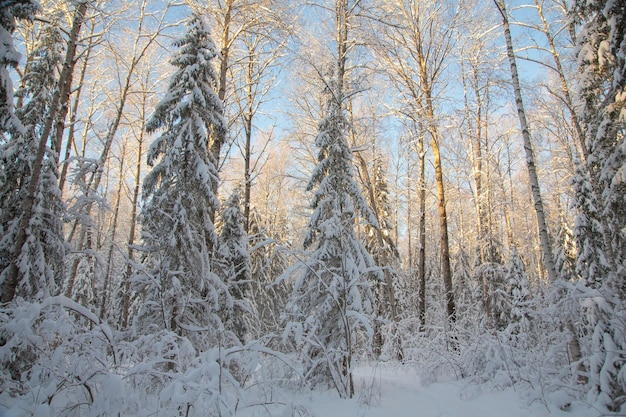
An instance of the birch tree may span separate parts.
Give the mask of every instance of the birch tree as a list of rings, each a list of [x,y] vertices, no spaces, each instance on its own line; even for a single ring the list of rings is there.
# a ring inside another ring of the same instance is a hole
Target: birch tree
[[[457,24],[458,16],[450,3],[444,2],[436,5],[424,2],[387,1],[385,7],[391,17],[391,24],[380,27],[380,40],[376,52],[389,73],[393,83],[410,109],[408,116],[419,123],[423,123],[424,131],[428,134],[433,155],[438,202],[440,245],[440,258],[445,296],[446,311],[450,322],[455,320],[455,308],[450,259],[450,251],[444,177],[440,147],[441,138],[437,109],[437,89],[451,54],[454,40],[454,31]]]
[[[542,261],[545,269],[551,282],[555,282],[557,278],[551,241],[550,238],[537,173],[534,153],[530,130],[524,108],[520,84],[509,24],[509,20],[504,1],[498,0],[494,1],[501,15],[507,50],[507,55],[510,65],[512,81],[520,127],[523,140],[526,159],[526,164],[528,172],[537,220],[537,225],[542,251]]]
[[[83,186],[83,195],[76,200],[79,206],[72,209],[78,213],[67,236],[67,241],[75,246],[77,253],[70,270],[66,287],[66,293],[71,294],[78,265],[82,258],[92,256],[94,248],[93,227],[91,220],[94,203],[98,200],[97,194],[105,175],[105,166],[110,156],[111,149],[120,127],[129,97],[133,92],[137,66],[139,65],[149,52],[152,46],[157,43],[164,31],[174,24],[165,22],[170,5],[166,7],[165,11],[159,11],[158,15],[147,10],[148,2],[143,0],[139,8],[136,40],[133,45],[128,62],[113,44],[110,49],[117,62],[122,64],[119,70],[119,94],[112,117],[109,123],[102,143],[102,147],[98,159],[86,161],[80,169],[81,174],[77,179]],[[156,29],[145,28],[152,16],[156,18]],[[78,238],[74,237],[78,230]]]

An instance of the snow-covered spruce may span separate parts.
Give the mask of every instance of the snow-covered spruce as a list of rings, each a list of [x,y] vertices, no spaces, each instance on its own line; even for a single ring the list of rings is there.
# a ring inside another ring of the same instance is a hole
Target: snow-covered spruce
[[[316,144],[318,148],[318,163],[308,184],[308,190],[315,190],[311,205],[313,211],[304,243],[306,248],[314,247],[308,259],[301,261],[301,274],[297,280],[285,313],[287,322],[284,337],[292,336],[305,364],[305,379],[313,385],[326,384],[335,388],[341,397],[351,397],[354,392],[352,376],[353,360],[360,340],[369,349],[373,333],[370,321],[373,297],[370,287],[369,277],[375,273],[374,262],[355,232],[355,221],[362,219],[377,227],[376,221],[354,178],[352,153],[347,143],[346,134],[349,126],[342,107],[343,101],[342,80],[334,73],[328,83],[325,116],[320,122]]]
[[[0,269],[4,278],[12,261],[16,262],[20,273],[14,293],[29,300],[55,292],[62,277],[65,249],[62,227],[63,205],[57,183],[58,174],[56,153],[47,147],[33,209],[33,215],[28,224],[27,237],[23,246],[16,252],[15,243],[23,213],[23,201],[27,198],[29,185],[40,139],[39,135],[45,122],[52,97],[58,81],[58,70],[63,57],[62,39],[58,25],[53,20],[44,28],[28,58],[30,63],[22,79],[23,87],[17,93],[23,103],[15,113],[21,127],[18,131],[12,127],[8,142],[0,144],[0,166],[2,170],[0,184]]]
[[[587,159],[582,162],[574,182],[578,215],[575,230],[578,250],[577,271],[583,279],[582,297],[591,327],[591,350],[587,356],[589,400],[612,411],[618,411],[626,401],[626,231],[623,226],[626,215],[626,139],[626,6],[624,2],[609,0],[584,1],[577,0],[575,11],[582,17],[584,25],[579,36],[578,55],[581,77],[579,97],[583,104],[583,126]]]
[[[152,144],[148,153],[148,164],[154,167],[144,180],[143,189],[145,204],[141,217],[143,246],[146,256],[142,272],[135,279],[137,293],[146,296],[136,321],[138,331],[150,331],[153,327],[170,330],[191,340],[196,349],[203,350],[232,338],[232,334],[224,334],[224,327],[218,312],[233,304],[227,286],[213,270],[212,254],[218,241],[212,220],[220,205],[215,194],[218,176],[212,154],[208,151],[209,137],[225,130],[222,103],[215,92],[217,81],[213,61],[217,55],[216,48],[211,39],[207,22],[201,16],[193,15],[188,22],[186,35],[173,44],[178,48],[171,62],[176,69],[165,96],[157,106],[146,126],[148,132],[162,131]]]
[[[234,333],[243,344],[246,340],[249,332],[249,324],[251,313],[251,306],[248,297],[251,276],[250,267],[250,256],[248,244],[248,236],[244,227],[244,217],[240,205],[239,189],[235,189],[226,202],[222,211],[219,240],[217,251],[217,260],[220,264],[220,273],[223,281],[227,286],[233,302],[222,314],[225,327]]]

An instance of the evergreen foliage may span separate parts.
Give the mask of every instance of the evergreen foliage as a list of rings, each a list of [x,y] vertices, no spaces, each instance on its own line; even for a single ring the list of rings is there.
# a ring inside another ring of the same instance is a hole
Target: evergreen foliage
[[[486,59],[490,52],[461,41],[464,85],[475,89],[475,110],[466,93],[465,111],[446,100],[448,77],[458,69],[446,65],[461,32],[432,18],[448,6],[412,1],[366,11],[375,19],[360,21],[365,4],[352,0],[333,1],[337,38],[316,28],[322,42],[337,48],[336,67],[319,78],[303,75],[302,81],[326,85],[320,95],[296,91],[293,102],[302,112],[289,131],[277,117],[275,127],[287,145],[274,148],[273,136],[253,114],[274,110],[274,82],[285,76],[278,60],[265,67],[263,54],[293,54],[293,50],[264,48],[284,29],[281,2],[225,2],[224,16],[190,16],[183,36],[174,42],[170,84],[159,86],[160,57],[180,15],[154,10],[151,1],[125,3],[133,21],[110,19],[111,2],[45,2],[43,16],[20,28],[19,19],[32,20],[39,6],[30,0],[0,0],[0,297],[0,415],[311,416],[293,385],[335,389],[341,398],[352,397],[360,383],[368,384],[368,375],[353,381],[354,365],[377,368],[385,360],[405,370],[417,366],[423,383],[456,376],[465,399],[485,390],[511,387],[553,414],[555,405],[577,417],[587,405],[593,414],[623,415],[626,405],[626,2],[618,0],[576,0],[570,35],[577,37],[579,72],[569,81],[567,49],[559,50],[564,31],[550,38],[555,10],[532,17],[520,16],[529,27],[543,24],[556,64],[563,102],[546,112],[541,99],[529,109],[538,135],[550,143],[537,160],[528,152],[525,159],[538,167],[539,179],[520,182],[518,149],[510,145],[508,114],[501,114],[502,97],[487,91],[500,82],[501,68]],[[258,133],[268,136],[257,159],[252,141],[245,153],[245,215],[237,188],[220,207],[218,169],[237,167],[235,151],[218,165],[216,148],[228,145],[227,105],[241,113],[229,115],[250,141]],[[531,194],[541,182],[560,211],[544,211],[556,237],[554,269],[540,261],[550,240],[547,227],[534,228]],[[68,161],[79,160],[73,187],[63,195],[57,184],[60,144],[66,145]],[[315,161],[306,189],[313,196],[307,212],[285,179]],[[470,124],[469,134],[479,149],[446,153],[458,144],[437,132],[445,119],[445,134]],[[423,287],[416,278],[413,251],[417,226],[424,255]],[[387,395],[387,388],[377,386],[378,374],[360,394],[359,406],[369,406],[376,394]],[[153,169],[144,176],[142,199],[138,198],[143,171],[143,132],[156,134],[146,160]],[[400,77],[382,77],[360,65],[371,57]],[[100,68],[127,70],[125,79],[100,81]],[[144,111],[155,91],[166,90],[148,121]],[[477,30],[469,35],[484,43],[501,42],[490,31]],[[126,195],[130,164],[125,156],[135,153],[132,198]],[[67,241],[77,245],[68,257],[62,221],[73,217]],[[121,59],[128,50],[118,41],[128,35],[135,43],[131,60]],[[289,146],[298,147],[305,162],[293,168]],[[319,51],[301,49],[297,57],[316,63]],[[212,40],[208,20],[218,21],[219,47]],[[384,146],[358,135],[383,132]],[[118,184],[113,213],[107,212],[113,182]],[[407,29],[390,25],[404,12]],[[568,84],[578,86],[578,100],[570,100]],[[135,226],[141,226],[142,246],[135,246]],[[448,219],[454,256],[447,251]],[[487,28],[472,10],[467,19]],[[75,63],[85,71],[74,84]],[[552,90],[550,85],[538,84],[533,93]],[[23,68],[19,66],[21,49],[28,51]],[[305,251],[292,249],[303,239]],[[431,151],[434,165],[423,164]],[[263,197],[264,211],[253,205]],[[74,203],[68,214],[63,199]],[[13,44],[17,32],[25,44]],[[417,196],[414,173],[420,171]],[[496,1],[502,12],[508,0]],[[135,208],[143,209],[137,225]],[[522,130],[531,146],[528,126]],[[102,211],[92,217],[94,203]],[[123,213],[131,200],[132,214]]]
[[[560,220],[557,235],[557,240],[558,244],[555,251],[555,267],[560,279],[568,281],[576,279],[576,244],[574,234],[564,219],[560,216]]]
[[[21,205],[27,194],[42,127],[45,122],[54,90],[57,86],[58,69],[63,57],[62,39],[59,28],[54,19],[42,29],[42,33],[28,59],[30,63],[22,79],[23,87],[16,93],[25,103],[15,113],[22,127],[21,131],[14,131],[9,140],[0,146],[0,165],[2,169],[0,188],[0,229],[2,237],[0,241],[0,271],[5,274],[16,253],[15,242],[22,214]],[[64,208],[58,184],[57,158],[51,149],[47,148],[38,191],[35,197],[34,214],[30,221],[25,244],[20,249],[17,260],[20,278],[16,294],[29,299],[56,292],[63,275],[65,249],[62,220]]]
[[[227,286],[216,274],[212,267],[212,254],[218,242],[212,219],[219,206],[215,193],[218,176],[212,154],[208,150],[209,136],[225,129],[222,104],[215,92],[218,80],[212,63],[217,54],[206,20],[195,14],[188,21],[186,35],[174,43],[178,49],[171,62],[176,69],[165,96],[157,106],[146,126],[148,132],[163,130],[150,146],[147,162],[153,167],[144,180],[143,189],[145,204],[142,214],[142,237],[146,253],[143,271],[137,281],[140,294],[146,294],[138,320],[140,331],[150,331],[152,325],[189,337],[197,348],[213,346],[222,338],[223,324],[217,312],[233,304]]]
[[[288,253],[289,248],[281,243],[284,237],[278,232],[272,232],[272,228],[268,224],[261,216],[259,210],[253,207],[250,213],[249,227],[250,269],[252,281],[250,287],[253,306],[258,319],[253,329],[257,338],[279,331],[282,325],[280,317],[291,292],[290,281],[277,279],[285,273],[289,265]]]
[[[245,220],[240,205],[239,189],[235,189],[225,204],[221,216],[222,221],[218,249],[218,258],[221,263],[221,274],[233,301],[233,305],[228,307],[228,313],[224,319],[225,327],[235,333],[243,344],[249,331],[250,309],[251,308],[248,297],[251,276],[250,272],[250,257],[248,245],[248,237],[244,225]]]
[[[528,279],[523,262],[518,252],[516,247],[512,247],[506,278],[510,305],[509,332],[514,334],[519,333],[527,334],[531,331],[529,314],[530,308],[531,297]]]
[[[23,131],[23,127],[19,120],[14,113],[13,94],[14,95],[12,81],[8,69],[10,67],[14,68],[17,66],[21,56],[14,47],[13,38],[13,34],[16,28],[16,19],[22,19],[31,20],[39,10],[39,6],[36,1],[24,0],[25,1],[12,2],[8,5],[3,4],[0,10],[0,133],[9,132],[14,135]],[[0,134],[0,141],[5,139]]]
[[[343,81],[334,76],[328,83],[326,107],[316,140],[318,163],[308,184],[307,190],[315,190],[311,205],[313,210],[304,242],[305,248],[315,246],[309,258],[302,263],[303,273],[296,281],[291,299],[286,309],[287,326],[285,336],[293,332],[296,344],[305,362],[305,377],[313,385],[323,383],[334,386],[341,397],[351,397],[354,392],[352,377],[352,363],[359,339],[365,339],[365,350],[371,344],[372,332],[369,318],[373,308],[369,278],[374,272],[374,261],[356,235],[355,226],[358,219],[364,219],[370,224],[378,226],[355,180],[352,153],[347,144],[346,135],[349,125],[342,108],[343,92],[340,86]]]
[[[579,43],[578,59],[581,73],[580,98],[584,104],[582,121],[585,135],[586,157],[575,181],[576,205],[579,212],[575,230],[578,251],[577,270],[583,280],[584,305],[591,325],[591,352],[588,358],[589,374],[589,392],[591,399],[612,411],[617,411],[626,400],[626,236],[624,228],[626,188],[626,105],[626,3],[609,0],[578,1],[576,11],[584,20],[584,25],[578,37]]]
[[[453,287],[455,290],[455,301],[458,305],[458,308],[466,313],[459,316],[457,324],[459,329],[475,329],[484,321],[483,296],[483,284],[473,277],[470,265],[470,257],[462,247],[457,253],[452,267],[453,273]]]

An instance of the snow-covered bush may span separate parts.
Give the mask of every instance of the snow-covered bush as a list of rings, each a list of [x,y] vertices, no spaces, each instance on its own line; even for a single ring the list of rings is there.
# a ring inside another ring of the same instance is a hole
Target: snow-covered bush
[[[0,404],[11,409],[14,415],[35,415],[76,416],[86,414],[95,416],[116,415],[125,409],[127,395],[122,387],[122,376],[115,372],[116,355],[112,331],[105,323],[101,323],[92,312],[63,296],[48,297],[43,303],[31,303],[18,300],[3,308],[0,313],[0,338],[4,342],[0,348],[0,362],[3,370],[0,374]]]
[[[284,389],[293,385],[300,377],[288,358],[255,342],[243,347],[224,348],[216,347],[197,353],[189,340],[171,331],[156,329],[141,336],[113,331],[89,310],[64,296],[49,297],[44,303],[30,303],[19,300],[0,310],[0,391],[0,413],[6,408],[11,416],[200,416],[234,416],[246,408],[260,416],[286,412],[296,415],[306,415],[306,409],[290,400]]]

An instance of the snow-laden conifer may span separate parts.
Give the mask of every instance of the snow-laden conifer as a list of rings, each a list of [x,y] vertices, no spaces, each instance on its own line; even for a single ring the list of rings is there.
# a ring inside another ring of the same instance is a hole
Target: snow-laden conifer
[[[511,253],[506,276],[506,281],[508,290],[509,314],[510,314],[508,328],[510,333],[515,334],[527,334],[531,330],[530,325],[530,317],[529,317],[531,297],[528,279],[523,262],[515,246],[511,247]]]
[[[558,243],[555,252],[555,267],[558,275],[561,280],[572,281],[576,279],[576,244],[574,234],[570,227],[561,215],[559,221],[559,226],[557,234],[557,241]]]
[[[281,224],[271,229],[268,220],[263,218],[256,207],[252,207],[250,211],[249,226],[250,268],[252,280],[249,287],[251,299],[255,313],[256,323],[250,330],[254,332],[252,336],[261,337],[273,332],[279,332],[282,324],[280,318],[291,291],[290,281],[284,280],[276,281],[285,271],[289,266],[289,260],[287,256],[287,248],[283,246],[282,239],[286,236],[274,230],[282,230]]]
[[[583,125],[587,158],[575,179],[576,199],[578,214],[575,232],[578,250],[577,271],[583,279],[585,296],[583,303],[587,310],[592,327],[592,353],[589,357],[589,393],[593,400],[612,411],[617,411],[626,401],[626,232],[623,225],[626,218],[626,106],[626,6],[624,2],[611,0],[579,1],[576,10],[583,20],[584,26],[578,37],[579,43],[578,59],[580,67],[581,79],[579,96],[583,104]]]
[[[336,388],[341,397],[352,397],[354,390],[352,379],[352,364],[358,341],[365,340],[367,345],[371,344],[372,330],[369,317],[372,312],[372,294],[370,288],[369,278],[375,263],[355,233],[356,222],[363,219],[373,225],[377,224],[354,177],[353,154],[347,143],[346,134],[350,127],[342,107],[344,101],[343,80],[335,74],[328,82],[326,93],[328,98],[324,111],[324,117],[319,123],[316,141],[318,163],[306,188],[315,192],[310,206],[313,210],[304,242],[305,248],[313,247],[310,257],[302,263],[302,275],[297,279],[291,299],[286,310],[287,325],[285,335],[293,332],[297,346],[305,361],[306,380],[313,384],[325,383]]]
[[[153,325],[170,330],[190,338],[197,349],[216,345],[223,327],[217,312],[232,303],[227,287],[212,269],[212,253],[217,243],[217,236],[211,217],[218,209],[219,203],[214,193],[219,178],[212,155],[208,150],[209,137],[219,131],[224,131],[223,106],[215,91],[217,81],[213,61],[217,54],[206,20],[194,14],[188,21],[186,34],[173,44],[178,48],[171,62],[176,69],[165,95],[145,127],[149,133],[161,130],[148,151],[148,163],[153,167],[144,180],[143,189],[145,204],[142,214],[142,236],[146,255],[143,272],[137,279],[138,293],[146,295],[138,318],[141,330]]]
[[[10,74],[8,68],[17,66],[22,55],[15,48],[13,40],[13,33],[16,28],[16,19],[24,19],[31,20],[39,9],[39,5],[36,1],[26,0],[21,1],[3,2],[0,11],[0,134],[6,132],[10,132],[14,134],[23,131],[23,127],[19,120],[14,113],[13,92],[13,86]]]
[[[229,306],[225,319],[225,327],[234,332],[241,342],[244,343],[248,332],[248,324],[250,312],[250,305],[248,301],[248,289],[250,285],[250,257],[248,243],[248,236],[244,227],[245,220],[240,205],[239,189],[235,189],[225,204],[221,216],[222,221],[217,252],[220,265],[221,275],[233,300],[233,305]]]
[[[453,287],[455,291],[455,300],[460,311],[464,311],[466,313],[459,316],[457,324],[459,330],[475,331],[483,321],[485,316],[482,305],[483,301],[483,287],[482,282],[480,282],[472,276],[470,257],[465,249],[461,248],[457,253],[452,267],[453,277]]]
[[[22,297],[31,298],[38,294],[44,295],[54,291],[62,277],[65,249],[62,227],[62,218],[64,209],[58,184],[57,155],[49,148],[47,149],[33,209],[33,215],[28,224],[27,237],[23,246],[16,253],[15,242],[23,210],[22,206],[27,194],[42,127],[48,114],[53,92],[56,87],[58,78],[58,69],[63,57],[62,38],[57,24],[53,21],[41,29],[41,34],[29,58],[30,63],[22,81],[24,87],[17,93],[25,104],[15,112],[23,128],[19,131],[14,131],[9,140],[0,146],[0,163],[3,181],[0,186],[0,227],[2,237],[0,241],[0,268],[4,277],[11,262],[16,262],[19,270],[19,279],[16,293]]]

